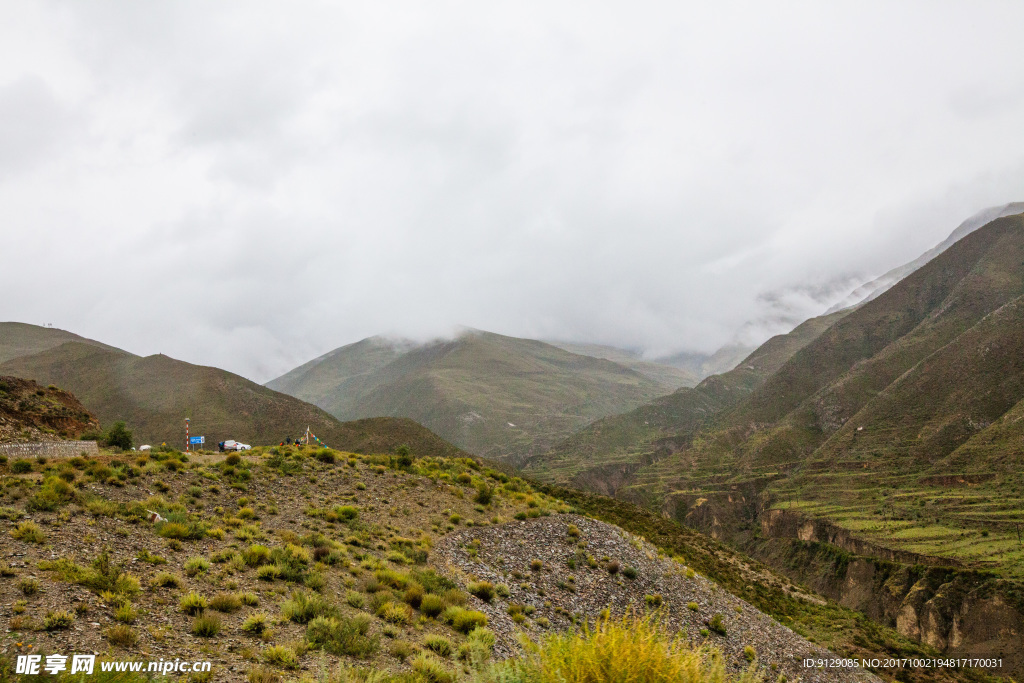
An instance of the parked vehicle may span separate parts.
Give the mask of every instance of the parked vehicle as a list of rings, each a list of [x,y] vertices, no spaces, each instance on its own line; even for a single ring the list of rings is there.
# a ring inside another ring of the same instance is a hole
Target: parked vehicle
[[[218,444],[218,447],[221,452],[230,451],[238,451],[249,450],[251,449],[251,445],[238,442],[234,440],[226,440]]]

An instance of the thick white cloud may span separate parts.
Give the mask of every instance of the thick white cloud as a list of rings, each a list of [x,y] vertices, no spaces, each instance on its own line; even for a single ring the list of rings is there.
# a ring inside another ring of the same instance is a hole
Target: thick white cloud
[[[0,8],[0,200],[3,206],[0,318],[54,324],[141,353],[163,352],[194,362],[215,364],[263,381],[326,349],[382,331],[423,338],[463,324],[510,334],[605,342],[661,352],[711,349],[735,339],[752,342],[823,310],[862,278],[879,274],[936,244],[971,212],[1024,196],[1024,46],[1019,37],[1024,5],[1003,2],[805,3],[207,3],[129,2],[16,4]]]

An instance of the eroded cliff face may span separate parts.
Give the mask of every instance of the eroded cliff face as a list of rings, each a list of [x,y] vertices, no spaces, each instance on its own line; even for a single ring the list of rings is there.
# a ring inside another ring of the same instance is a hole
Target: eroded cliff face
[[[1002,658],[1005,672],[1018,677],[1024,672],[1024,585],[960,567],[940,566],[940,559],[884,549],[851,537],[849,533],[825,522],[806,519],[784,510],[769,510],[761,518],[762,541],[749,549],[793,578],[807,583],[818,592],[887,625],[893,626],[902,634],[933,647],[944,654],[960,657]]]
[[[1024,582],[1001,580],[990,574],[950,565],[947,560],[893,550],[863,541],[827,521],[808,518],[794,511],[771,509],[762,499],[752,512],[749,498],[740,491],[669,503],[662,513],[675,517],[687,525],[739,547],[783,573],[847,607],[860,611],[875,620],[894,627],[902,634],[926,644],[946,655],[960,657],[1001,658],[1004,666],[1000,673],[1017,677],[1024,675]],[[753,523],[761,534],[744,532]]]
[[[793,538],[806,542],[826,543],[837,547],[849,553],[868,556],[908,564],[922,564],[932,566],[960,566],[955,561],[887,548],[857,538],[848,531],[826,520],[809,518],[796,512],[780,509],[761,509],[758,514],[760,527],[763,535],[772,538]]]

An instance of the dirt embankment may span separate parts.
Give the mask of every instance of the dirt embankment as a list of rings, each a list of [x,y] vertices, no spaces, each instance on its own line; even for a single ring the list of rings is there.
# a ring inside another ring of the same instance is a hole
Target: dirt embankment
[[[50,441],[75,439],[85,432],[99,430],[99,422],[72,394],[52,386],[48,387],[40,386],[34,381],[8,376],[0,376],[0,443]]]

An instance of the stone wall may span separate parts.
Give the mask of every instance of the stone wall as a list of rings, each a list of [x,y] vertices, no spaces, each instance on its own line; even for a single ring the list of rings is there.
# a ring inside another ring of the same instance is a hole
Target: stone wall
[[[83,455],[95,456],[99,454],[98,446],[96,441],[55,441],[53,442],[23,443],[0,443],[0,454],[10,459],[35,457],[40,456],[62,458]]]

